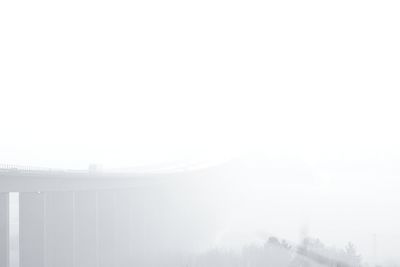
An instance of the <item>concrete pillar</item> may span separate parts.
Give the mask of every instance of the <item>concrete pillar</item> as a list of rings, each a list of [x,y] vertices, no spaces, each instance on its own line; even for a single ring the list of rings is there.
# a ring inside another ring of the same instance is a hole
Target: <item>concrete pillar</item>
[[[131,214],[132,216],[131,210],[130,191],[126,190],[119,190],[116,195],[116,242],[117,240],[116,247],[117,248],[116,255],[116,266],[121,267],[128,267],[132,266],[132,259],[133,255],[131,239]]]
[[[74,211],[74,192],[46,192],[45,209],[45,267],[73,267],[74,261]]]
[[[130,206],[131,219],[130,227],[131,235],[131,242],[132,254],[133,266],[149,266],[148,259],[153,257],[152,253],[151,248],[157,246],[154,242],[152,235],[154,230],[153,228],[153,224],[150,219],[149,214],[149,210],[154,208],[149,200],[150,199],[146,199],[147,191],[144,187],[139,189],[133,190],[130,191],[131,207]],[[161,224],[163,222],[158,222]]]
[[[7,193],[0,193],[0,267],[8,267],[9,265],[9,194]]]
[[[98,231],[97,218],[97,192],[91,191],[83,191],[79,192],[75,192],[75,262],[75,267],[96,267],[98,262],[98,250],[97,235]]]
[[[98,214],[98,253],[99,267],[120,267],[116,263],[116,224],[115,212],[116,206],[115,199],[116,201],[116,196],[114,191],[99,191],[97,200]]]
[[[134,264],[131,266],[158,266],[164,264],[165,266],[169,265],[165,261],[165,254],[162,254],[163,248],[172,244],[175,240],[174,233],[170,232],[166,233],[169,228],[165,226],[168,222],[163,214],[168,213],[168,199],[164,198],[162,190],[155,187],[145,187],[141,188],[132,189],[130,195],[130,205],[131,221],[130,225],[131,235],[131,252]],[[173,240],[165,240],[165,235],[171,235]]]
[[[44,267],[45,261],[45,239],[44,241],[45,233],[45,193],[28,192],[30,193],[20,193],[19,205],[19,218],[20,258],[20,267],[29,267],[33,266],[38,267]]]

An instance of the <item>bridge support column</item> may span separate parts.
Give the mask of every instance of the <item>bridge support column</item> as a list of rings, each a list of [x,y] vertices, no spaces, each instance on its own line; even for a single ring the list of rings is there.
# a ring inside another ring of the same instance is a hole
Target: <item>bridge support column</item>
[[[98,232],[97,215],[97,192],[93,191],[81,191],[75,193],[75,263],[74,267],[96,267],[98,262],[98,245],[97,238]]]
[[[19,231],[20,239],[20,267],[29,267],[33,266],[38,267],[44,267],[45,261],[45,209],[45,193],[28,192],[30,193],[20,193],[19,205],[19,221],[20,233]]]
[[[116,196],[114,191],[99,191],[97,199],[98,213],[98,243],[99,267],[119,267],[116,263],[116,246],[117,242],[116,237]]]
[[[45,267],[74,267],[74,194],[73,192],[46,192],[45,209]]]
[[[133,266],[132,261],[133,255],[131,239],[131,217],[132,213],[131,210],[131,206],[130,191],[126,190],[118,190],[116,196],[116,240],[118,241],[116,245],[117,251],[116,255],[117,263],[116,261],[118,267],[128,267]]]
[[[9,265],[9,194],[7,193],[0,193],[0,267],[8,267]]]

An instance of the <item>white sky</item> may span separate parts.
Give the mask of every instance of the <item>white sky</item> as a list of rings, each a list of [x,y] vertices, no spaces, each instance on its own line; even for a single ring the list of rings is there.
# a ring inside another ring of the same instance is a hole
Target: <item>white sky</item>
[[[242,155],[259,154],[269,157],[298,157],[310,162],[332,159],[374,158],[400,160],[399,92],[400,54],[399,30],[400,22],[398,1],[162,1],[90,1],[86,0],[58,1],[6,1],[0,1],[0,162],[71,168],[85,168],[90,163],[99,163],[109,167],[121,167],[169,161],[196,160],[217,161]]]

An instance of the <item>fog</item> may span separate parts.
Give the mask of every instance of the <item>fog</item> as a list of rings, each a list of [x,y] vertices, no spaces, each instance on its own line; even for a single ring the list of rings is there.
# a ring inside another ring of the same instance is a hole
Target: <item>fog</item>
[[[66,2],[18,0],[0,2],[0,267],[39,266],[199,266],[400,266],[398,251],[400,237],[398,208],[400,204],[399,187],[400,163],[399,84],[399,4],[395,1],[221,1],[110,1],[74,0]]]

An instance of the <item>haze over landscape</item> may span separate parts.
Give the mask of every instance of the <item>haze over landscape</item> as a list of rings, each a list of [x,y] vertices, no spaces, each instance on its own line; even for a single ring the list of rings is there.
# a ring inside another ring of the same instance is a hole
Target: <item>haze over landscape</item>
[[[395,1],[208,1],[98,1],[86,0],[62,2],[20,0],[0,2],[0,164],[40,167],[57,170],[87,170],[91,164],[101,167],[100,173],[151,175],[187,177],[160,190],[158,202],[151,202],[152,191],[135,191],[150,204],[133,206],[154,220],[147,226],[155,231],[149,240],[156,242],[157,231],[166,243],[161,245],[203,253],[214,248],[239,252],[246,246],[276,244],[274,237],[299,245],[307,237],[320,239],[328,247],[345,248],[349,241],[353,243],[365,264],[387,266],[390,259],[400,264],[399,178],[400,174],[399,73],[400,69],[399,4]],[[171,236],[156,227],[157,210],[165,216]],[[165,202],[171,214],[165,215],[160,205]],[[179,227],[184,230],[179,238],[173,234]],[[193,266],[212,267],[200,261]],[[244,260],[234,253],[228,257]],[[139,204],[143,201],[131,195]]]

